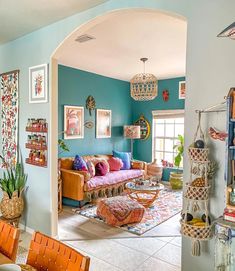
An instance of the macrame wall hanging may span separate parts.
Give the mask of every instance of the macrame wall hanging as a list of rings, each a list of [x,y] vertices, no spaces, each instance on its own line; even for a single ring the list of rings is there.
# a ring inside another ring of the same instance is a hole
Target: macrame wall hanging
[[[193,142],[188,149],[188,154],[190,162],[190,180],[186,184],[184,193],[184,197],[185,201],[182,214],[181,227],[181,231],[183,235],[188,237],[192,239],[192,256],[200,256],[201,252],[201,248],[200,241],[205,241],[209,240],[212,236],[212,229],[211,220],[209,214],[209,204],[210,180],[213,176],[215,166],[213,162],[208,159],[209,149],[205,145],[205,141],[204,134],[201,128],[201,112],[198,113],[198,123],[196,131]]]

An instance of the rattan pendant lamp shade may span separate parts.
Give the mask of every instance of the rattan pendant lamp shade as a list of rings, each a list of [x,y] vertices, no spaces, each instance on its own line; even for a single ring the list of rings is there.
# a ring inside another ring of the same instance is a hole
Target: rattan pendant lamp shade
[[[145,62],[149,59],[147,58],[143,58],[139,59],[143,62],[144,68],[144,72],[139,74],[137,74],[131,79],[130,84],[131,97],[135,100],[138,101],[147,101],[152,100],[157,97],[158,92],[157,87],[157,79],[153,74],[145,73]]]

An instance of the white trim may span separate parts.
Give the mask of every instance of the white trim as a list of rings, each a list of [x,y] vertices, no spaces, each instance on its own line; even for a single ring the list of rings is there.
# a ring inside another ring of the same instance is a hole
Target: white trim
[[[159,116],[162,118],[172,117],[173,114],[174,118],[179,116],[180,118],[180,114],[183,118],[184,117],[185,111],[185,110],[180,109],[176,109],[174,110],[153,110],[152,113],[153,118],[157,118]]]
[[[27,233],[32,234],[36,231],[35,230],[30,228],[26,226],[21,223],[20,222],[19,227],[20,229],[27,232]]]

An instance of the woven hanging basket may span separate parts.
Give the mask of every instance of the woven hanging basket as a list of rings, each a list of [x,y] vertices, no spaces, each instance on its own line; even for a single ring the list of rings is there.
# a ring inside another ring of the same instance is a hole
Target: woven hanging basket
[[[24,202],[22,196],[18,196],[18,191],[14,191],[12,195],[12,198],[9,198],[8,194],[5,192],[3,192],[3,197],[0,206],[1,212],[3,217],[7,219],[13,219],[21,216],[22,213],[24,208]]]
[[[212,225],[205,226],[201,227],[199,226],[195,226],[188,224],[185,221],[181,220],[181,233],[185,236],[195,239],[200,240],[207,240],[211,238],[212,234]]]
[[[193,200],[208,200],[209,198],[209,196],[210,186],[201,187],[197,187],[193,186],[188,183],[187,182],[186,186],[185,198]]]
[[[197,148],[189,147],[188,150],[188,154],[191,161],[197,161],[199,162],[208,161],[208,159],[209,149],[207,148]]]

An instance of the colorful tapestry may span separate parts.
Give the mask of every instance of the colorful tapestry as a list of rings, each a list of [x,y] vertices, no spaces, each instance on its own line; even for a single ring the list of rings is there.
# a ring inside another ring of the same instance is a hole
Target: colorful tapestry
[[[122,229],[129,232],[139,235],[141,235],[160,224],[169,219],[178,213],[182,210],[182,191],[172,190],[167,188],[162,191],[157,199],[152,206],[146,209],[143,218],[140,223],[129,224],[119,227]],[[81,215],[104,223],[104,221],[96,215],[96,211],[97,207],[91,204],[83,207],[80,211],[76,212]]]
[[[1,167],[11,166],[15,164],[17,159],[17,152],[18,136],[17,138],[18,130],[18,88],[19,70],[15,71],[9,72],[0,75],[1,91],[1,99],[2,103],[1,108],[1,122],[2,148],[2,152],[1,154],[5,161],[5,163],[1,162]]]

